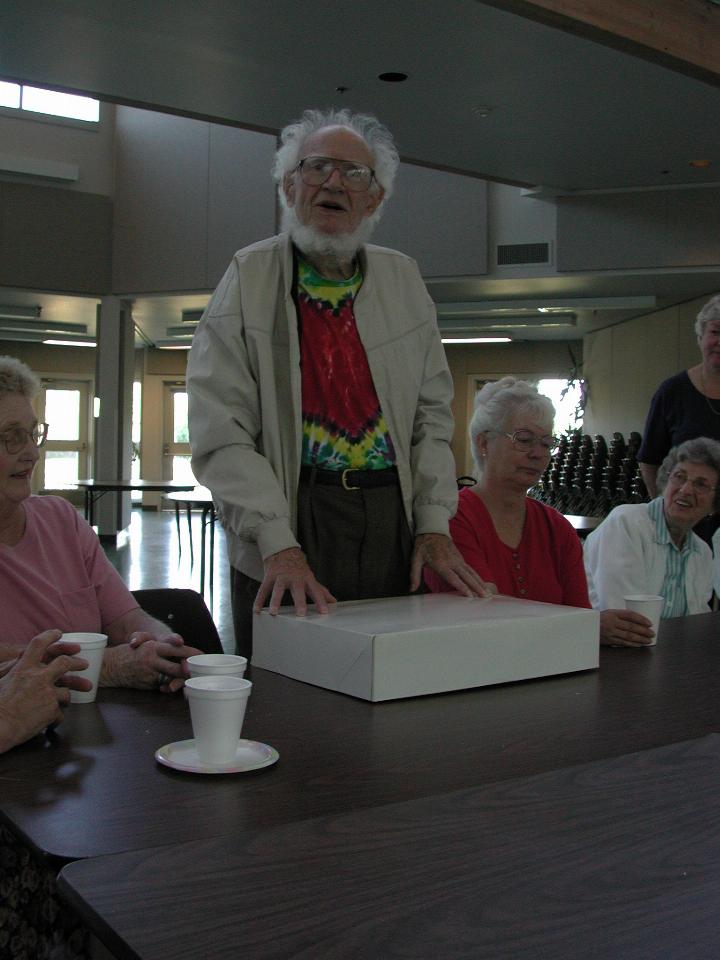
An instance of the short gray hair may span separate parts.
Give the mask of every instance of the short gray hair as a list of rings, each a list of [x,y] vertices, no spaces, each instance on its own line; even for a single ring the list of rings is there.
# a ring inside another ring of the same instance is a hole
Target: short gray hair
[[[714,470],[717,476],[716,488],[713,506],[714,511],[720,510],[720,442],[705,436],[685,441],[670,450],[658,470],[656,483],[659,492],[663,493],[669,477],[677,465],[684,462],[704,465]]]
[[[477,436],[487,431],[495,431],[504,432],[507,421],[513,412],[519,408],[526,407],[535,415],[539,417],[549,416],[554,421],[555,409],[551,399],[540,393],[534,385],[511,376],[507,376],[499,380],[486,383],[476,395],[474,403],[474,411],[469,427],[472,456],[479,474],[484,472],[477,453]]]
[[[0,399],[9,395],[20,395],[32,401],[39,392],[41,384],[39,379],[26,364],[15,358],[8,356],[0,356]]]
[[[697,316],[695,323],[695,332],[699,340],[702,336],[706,326],[709,322],[720,320],[720,293],[711,298],[701,309]]]
[[[306,110],[300,119],[289,124],[280,133],[281,146],[277,150],[272,171],[282,199],[283,195],[282,186],[284,177],[297,167],[300,150],[309,136],[323,129],[337,126],[347,128],[364,140],[374,159],[375,179],[385,192],[382,204],[390,197],[399,164],[399,156],[391,132],[373,116],[368,114],[355,114],[346,108],[338,110],[332,108],[324,111],[315,109]]]

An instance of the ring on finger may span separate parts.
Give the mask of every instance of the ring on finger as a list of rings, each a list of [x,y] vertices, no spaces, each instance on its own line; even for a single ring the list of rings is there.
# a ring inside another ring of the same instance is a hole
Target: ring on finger
[[[157,686],[160,687],[167,685],[171,680],[170,676],[163,672],[159,672],[156,683]]]

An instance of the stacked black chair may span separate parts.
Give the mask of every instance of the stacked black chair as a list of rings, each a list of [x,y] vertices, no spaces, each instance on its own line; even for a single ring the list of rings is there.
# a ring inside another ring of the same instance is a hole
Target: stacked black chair
[[[622,433],[616,431],[608,444],[602,435],[589,436],[580,434],[564,435],[561,439],[557,450],[537,484],[529,491],[529,495],[565,514],[604,517],[617,505],[628,502],[646,502],[648,497],[637,462],[637,454],[641,441],[641,435],[635,431],[630,434],[627,443]]]

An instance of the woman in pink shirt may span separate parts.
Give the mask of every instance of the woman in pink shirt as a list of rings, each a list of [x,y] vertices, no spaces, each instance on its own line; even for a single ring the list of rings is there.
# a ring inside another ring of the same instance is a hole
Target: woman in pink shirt
[[[0,662],[16,658],[35,636],[46,630],[103,632],[109,636],[100,681],[101,685],[159,689],[169,692],[182,687],[185,657],[198,653],[166,626],[143,612],[105,555],[96,536],[70,503],[60,498],[31,496],[31,477],[48,429],[38,422],[31,404],[40,384],[28,367],[13,358],[0,356]]]

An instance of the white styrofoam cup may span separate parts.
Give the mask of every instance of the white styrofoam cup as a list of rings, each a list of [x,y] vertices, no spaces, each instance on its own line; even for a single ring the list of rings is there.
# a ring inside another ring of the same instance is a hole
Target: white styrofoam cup
[[[655,635],[649,645],[656,645],[661,617],[664,607],[665,601],[663,597],[656,595],[652,595],[641,594],[624,596],[625,608],[641,614],[650,620]]]
[[[222,675],[233,676],[243,678],[247,664],[247,659],[241,656],[225,654],[201,654],[186,658],[191,677]]]
[[[229,764],[236,754],[248,699],[253,684],[243,678],[219,675],[194,677],[185,682],[185,694],[189,703],[194,737],[198,756],[202,762],[214,765]]]
[[[81,671],[68,671],[68,673],[84,677],[92,682],[92,689],[88,691],[70,690],[71,703],[86,703],[93,702],[96,698],[98,685],[105,649],[107,645],[107,635],[97,633],[79,632],[70,632],[62,634],[61,641],[80,645],[79,655],[88,661],[88,667]]]

